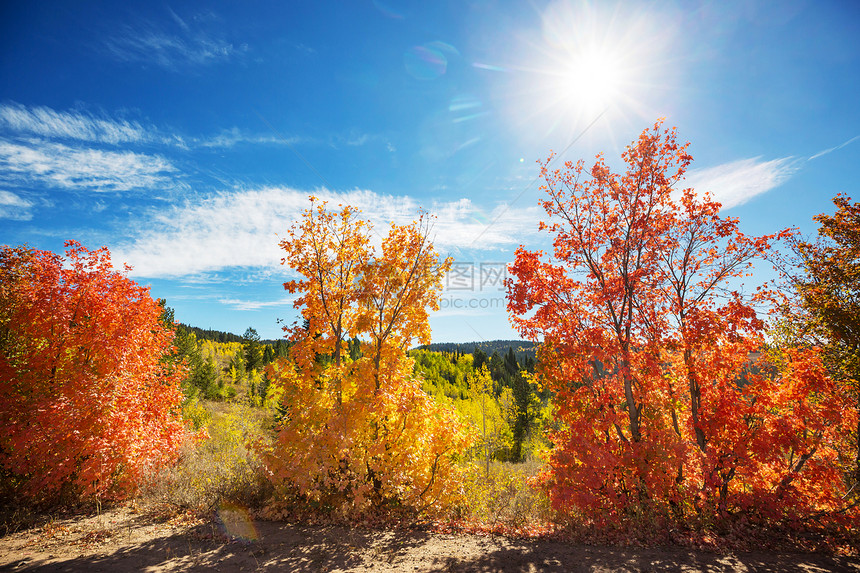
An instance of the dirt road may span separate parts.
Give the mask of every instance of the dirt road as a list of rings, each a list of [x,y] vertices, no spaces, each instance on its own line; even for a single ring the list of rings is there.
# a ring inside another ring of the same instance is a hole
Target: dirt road
[[[220,523],[157,519],[122,506],[93,517],[59,519],[0,538],[0,571],[101,571],[114,573],[146,571],[151,573],[181,571],[294,571],[298,572],[345,571],[414,572],[440,571],[459,572],[496,572],[725,571],[797,572],[847,571],[860,572],[860,559],[817,555],[752,553],[722,555],[676,548],[613,548],[576,545],[550,540],[518,540],[495,536],[447,535],[416,531],[380,531],[337,527],[299,526],[286,523],[249,520],[242,511],[224,512]]]

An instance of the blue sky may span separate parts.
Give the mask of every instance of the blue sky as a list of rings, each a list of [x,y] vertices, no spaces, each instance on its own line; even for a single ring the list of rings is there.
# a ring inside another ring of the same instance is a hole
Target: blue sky
[[[291,323],[297,315],[280,283],[291,276],[281,264],[277,244],[312,194],[358,207],[379,228],[413,219],[419,206],[437,215],[435,245],[458,262],[443,295],[443,309],[431,318],[434,342],[516,338],[507,321],[499,275],[519,244],[540,249],[537,165],[553,149],[565,159],[589,159],[602,150],[615,165],[622,148],[661,116],[690,142],[694,160],[687,184],[713,193],[747,233],[770,233],[791,225],[814,233],[813,215],[832,210],[831,197],[840,192],[856,197],[860,152],[860,5],[852,1],[589,2],[412,2],[372,0],[349,2],[4,2],[0,8],[0,243],[60,251],[68,238],[90,247],[109,246],[115,262],[133,265],[131,276],[173,307],[180,322],[239,333],[253,325],[263,337],[280,337],[279,318]]]

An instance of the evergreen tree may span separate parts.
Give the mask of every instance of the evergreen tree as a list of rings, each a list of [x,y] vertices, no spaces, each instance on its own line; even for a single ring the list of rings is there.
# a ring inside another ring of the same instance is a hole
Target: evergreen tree
[[[498,352],[494,352],[488,361],[490,374],[494,382],[495,391],[497,396],[500,394],[503,387],[509,386],[509,381],[504,359]]]
[[[262,361],[264,364],[268,364],[272,362],[275,358],[276,354],[274,348],[271,344],[265,344],[263,347],[263,354]]]
[[[352,361],[356,361],[363,356],[361,349],[361,343],[359,339],[355,336],[348,341],[348,350],[349,356]]]
[[[519,372],[520,368],[516,357],[514,352],[513,347],[509,347],[508,353],[505,355],[504,364],[504,368],[508,375],[512,376]]]
[[[250,373],[250,370],[246,370],[246,360],[243,352],[237,351],[232,358],[228,368],[232,380],[235,383],[245,377],[246,373]]]
[[[512,375],[512,390],[516,411],[516,416],[513,429],[514,447],[512,455],[514,461],[523,461],[523,445],[529,436],[536,419],[539,403],[533,387],[528,378],[521,371]]]
[[[205,399],[214,400],[221,399],[223,384],[216,365],[213,358],[211,356],[204,360],[200,359],[200,364],[193,372],[193,385],[201,390]]]
[[[243,336],[243,348],[245,371],[248,372],[258,369],[262,364],[263,360],[263,351],[259,336],[256,330],[252,327],[248,327]]]
[[[473,366],[476,371],[480,370],[482,366],[488,363],[488,357],[486,353],[476,346],[473,352]]]

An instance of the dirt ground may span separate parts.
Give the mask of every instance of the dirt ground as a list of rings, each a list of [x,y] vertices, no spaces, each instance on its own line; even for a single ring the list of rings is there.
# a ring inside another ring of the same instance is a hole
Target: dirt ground
[[[723,555],[675,548],[619,548],[576,545],[550,540],[520,540],[494,536],[448,535],[416,531],[382,531],[336,527],[302,526],[285,523],[251,520],[243,510],[222,510],[216,522],[177,518],[164,519],[126,505],[94,516],[54,520],[0,537],[0,571],[98,571],[122,573],[128,571],[164,572],[183,571],[288,571],[305,572],[332,571],[424,572],[429,571],[470,572],[504,572],[717,571],[764,572],[789,571],[807,572],[836,571],[860,572],[860,559],[819,555],[751,553]]]

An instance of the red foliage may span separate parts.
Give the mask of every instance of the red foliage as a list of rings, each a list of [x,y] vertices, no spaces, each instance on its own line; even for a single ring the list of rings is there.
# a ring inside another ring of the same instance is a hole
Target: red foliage
[[[588,172],[582,161],[551,172],[546,161],[542,169],[548,199],[542,202],[551,220],[540,225],[553,236],[553,257],[519,247],[508,284],[508,305],[514,325],[525,337],[541,341],[541,377],[556,393],[556,413],[564,427],[552,437],[555,446],[545,480],[555,508],[613,526],[632,518],[640,524],[725,516],[742,511],[768,521],[841,515],[846,487],[838,459],[857,416],[846,393],[829,379],[815,350],[773,349],[767,361],[753,359],[765,346],[764,327],[755,306],[771,298],[764,288],[744,297],[740,281],[780,235],[748,237],[739,230],[737,220],[720,216],[720,204],[679,187],[691,158],[674,133],[657,123],[621,154],[627,171],[613,174],[600,156]]]
[[[50,252],[3,246],[0,252],[0,460],[5,488],[17,496],[44,504],[90,497],[119,498],[140,482],[143,475],[175,460],[185,431],[178,412],[181,400],[179,368],[162,359],[172,351],[173,330],[160,321],[162,309],[145,288],[112,269],[107,248],[91,251],[70,240],[65,258]]]

